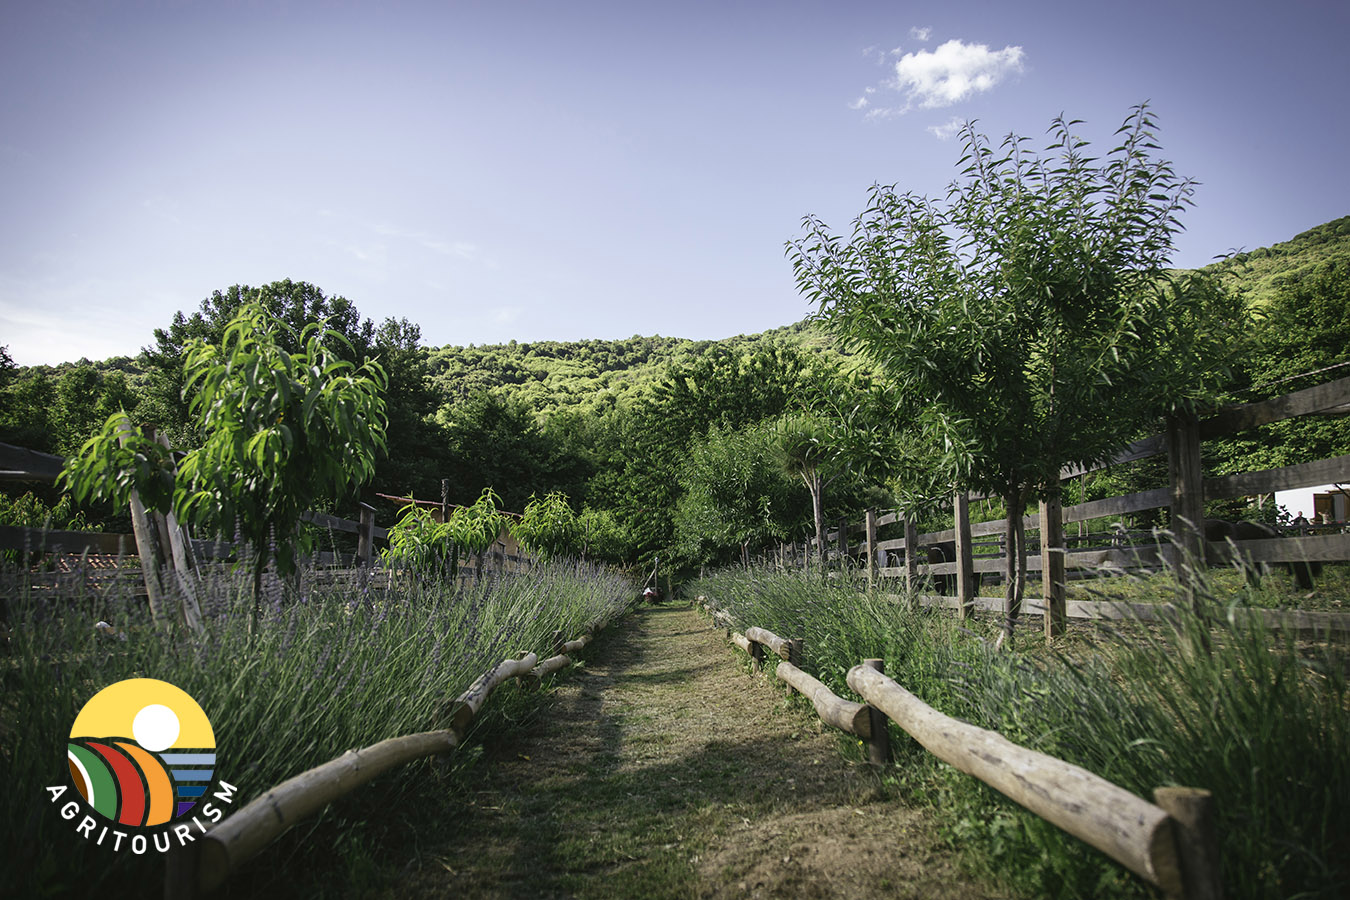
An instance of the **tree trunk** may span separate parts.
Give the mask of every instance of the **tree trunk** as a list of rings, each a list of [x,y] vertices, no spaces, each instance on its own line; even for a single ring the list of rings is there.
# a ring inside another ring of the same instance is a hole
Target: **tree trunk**
[[[1005,603],[1003,629],[996,646],[1011,649],[1013,636],[1021,608],[1025,585],[1026,562],[1025,555],[1025,534],[1023,518],[1024,495],[1020,490],[1005,495],[1006,510]]]
[[[818,560],[821,572],[825,573],[827,553],[825,541],[823,509],[823,478],[817,471],[813,471],[808,475],[807,485],[812,497],[814,522]]]

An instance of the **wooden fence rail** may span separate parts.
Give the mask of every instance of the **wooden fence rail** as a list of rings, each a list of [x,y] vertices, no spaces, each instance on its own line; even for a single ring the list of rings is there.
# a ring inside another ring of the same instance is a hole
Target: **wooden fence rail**
[[[1217,900],[1221,893],[1212,799],[1208,791],[1185,788],[1159,788],[1152,803],[1080,767],[1013,743],[999,734],[945,715],[925,704],[883,673],[880,660],[867,660],[848,671],[847,683],[865,702],[859,703],[838,697],[820,682],[786,660],[777,665],[776,676],[810,699],[822,722],[867,741],[871,762],[890,761],[885,715],[938,758],[988,785],[1036,815],[1099,850],[1173,898]],[[733,634],[733,643],[750,653],[758,646],[800,646],[760,627]],[[720,611],[704,597],[698,599],[709,614]]]
[[[1062,480],[1102,468],[1166,454],[1169,486],[1067,506],[1052,501],[1041,504],[1040,514],[1023,517],[1030,544],[1026,571],[1042,574],[1041,610],[1047,637],[1061,633],[1068,617],[1065,598],[1067,575],[1178,567],[1185,560],[1201,566],[1205,561],[1288,564],[1302,587],[1310,588],[1311,564],[1350,560],[1350,533],[1312,533],[1306,528],[1284,534],[1244,540],[1205,540],[1203,502],[1350,481],[1350,455],[1260,471],[1202,478],[1200,466],[1202,441],[1226,437],[1257,426],[1300,416],[1350,414],[1350,377],[1264,401],[1221,408],[1204,419],[1173,417],[1165,433],[1135,441],[1106,463],[1090,467],[1065,467]],[[953,528],[921,534],[899,512],[868,512],[863,523],[842,523],[825,536],[835,561],[857,559],[873,584],[880,578],[902,579],[912,591],[921,578],[953,578],[958,610],[967,613],[974,608],[981,575],[1004,572],[1006,521],[970,522],[970,495],[959,490],[952,496]],[[1170,511],[1174,543],[1134,542],[1139,535],[1122,529],[1072,539],[1065,537],[1064,525],[1123,516],[1160,508]],[[805,566],[812,557],[812,541],[780,547],[774,556],[790,566],[798,557]],[[878,529],[899,524],[905,536],[878,540]],[[945,559],[930,561],[931,547]],[[1031,540],[1038,535],[1039,553]]]
[[[186,845],[169,853],[164,894],[167,900],[189,900],[216,889],[235,871],[291,827],[384,772],[417,759],[449,753],[457,748],[495,689],[516,678],[528,689],[536,687],[544,678],[572,664],[573,654],[592,640],[593,628],[578,639],[565,643],[555,634],[555,647],[569,649],[540,663],[536,653],[523,653],[515,659],[504,660],[486,672],[445,707],[444,715],[451,722],[448,728],[392,738],[362,749],[352,750],[276,785]]]

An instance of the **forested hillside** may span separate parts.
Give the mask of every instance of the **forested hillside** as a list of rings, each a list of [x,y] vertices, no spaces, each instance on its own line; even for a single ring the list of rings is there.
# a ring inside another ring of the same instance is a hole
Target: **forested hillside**
[[[17,368],[0,348],[0,441],[63,455],[71,454],[118,408],[167,432],[180,449],[200,443],[182,394],[182,363],[191,340],[219,341],[230,316],[245,298],[257,299],[294,328],[325,316],[349,345],[339,351],[354,360],[377,357],[388,374],[389,446],[364,497],[379,493],[439,498],[442,477],[450,480],[452,501],[468,505],[490,486],[506,510],[521,511],[531,498],[561,491],[591,531],[589,551],[634,564],[657,555],[686,564],[726,561],[776,538],[799,538],[811,530],[813,492],[827,520],[893,500],[897,476],[873,464],[896,455],[895,401],[876,372],[848,353],[822,323],[801,322],[758,334],[715,341],[660,337],[427,348],[415,323],[393,318],[377,324],[363,318],[352,302],[300,281],[220,290],[159,328],[136,357]],[[1284,243],[1243,253],[1208,268],[1247,299],[1255,325],[1231,350],[1229,398],[1244,399],[1288,391],[1339,375],[1350,341],[1350,220],[1349,216],[1309,230]],[[1271,465],[1350,451],[1336,426],[1311,421],[1227,443],[1205,461],[1212,470]],[[8,483],[0,518],[39,517],[62,499],[50,489],[14,506],[29,485]],[[350,513],[359,497],[332,497],[330,508]],[[112,514],[93,507],[78,514],[95,522]],[[389,523],[398,511],[382,503],[380,518]]]
[[[1295,288],[1303,282],[1338,268],[1343,270],[1350,265],[1350,216],[1346,216],[1305,231],[1288,241],[1275,244],[1271,247],[1236,251],[1233,255],[1206,268],[1219,272],[1228,286],[1245,291],[1249,303],[1256,307],[1267,305],[1282,289]]]
[[[432,383],[447,403],[456,403],[488,390],[525,404],[542,419],[557,411],[596,413],[619,406],[632,406],[650,397],[672,366],[686,366],[716,348],[749,355],[761,349],[782,346],[840,355],[835,341],[821,329],[805,321],[753,335],[740,335],[718,341],[638,336],[617,340],[549,341],[461,347],[449,345],[429,350],[428,367]]]

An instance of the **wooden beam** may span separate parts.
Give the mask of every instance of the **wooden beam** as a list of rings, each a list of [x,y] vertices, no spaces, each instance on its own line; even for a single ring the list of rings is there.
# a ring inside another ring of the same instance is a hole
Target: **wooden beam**
[[[482,675],[450,705],[450,716],[451,728],[460,733],[464,733],[494,689],[508,680],[527,673],[538,664],[537,653],[522,653],[516,660],[504,660]]]
[[[944,715],[926,704],[883,674],[864,666],[855,666],[847,675],[849,686],[873,706],[878,708],[941,760],[987,784],[1044,819],[1099,850],[1171,895],[1182,891],[1182,881],[1171,817],[1164,810],[1080,767],[1012,743],[999,734]]]
[[[835,695],[827,686],[788,661],[778,663],[776,675],[779,680],[787,683],[812,702],[814,707],[821,720],[833,727],[868,740],[872,733],[868,709],[866,705],[846,700]]]
[[[1204,481],[1204,494],[1206,499],[1218,499],[1261,494],[1284,490],[1350,481],[1350,454],[1333,458],[1273,469],[1219,476]]]
[[[1041,501],[1039,505],[1039,526],[1042,567],[1042,594],[1045,605],[1043,624],[1044,636],[1048,639],[1064,634],[1066,626],[1066,558],[1060,489],[1055,485],[1048,500]]]
[[[745,633],[747,638],[752,642],[761,644],[770,648],[773,652],[784,660],[792,659],[791,642],[765,629],[755,626],[747,629]]]
[[[456,747],[461,737],[454,729],[447,729],[394,738],[360,750],[354,750],[277,785],[199,837],[200,853],[197,869],[197,886],[203,892],[214,890],[223,882],[228,874],[293,825],[390,768],[427,756],[448,752]]]
[[[1199,434],[1202,439],[1221,437],[1263,425],[1299,416],[1331,412],[1350,403],[1350,376],[1320,385],[1266,400],[1223,408],[1199,424]]]

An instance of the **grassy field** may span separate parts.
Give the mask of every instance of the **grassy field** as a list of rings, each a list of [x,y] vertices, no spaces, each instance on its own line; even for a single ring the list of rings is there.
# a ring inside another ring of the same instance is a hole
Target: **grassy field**
[[[106,894],[142,897],[147,881],[163,878],[163,860],[153,853],[140,857],[93,846],[60,817],[43,787],[68,784],[65,744],[77,712],[96,691],[125,678],[150,677],[170,682],[192,695],[209,717],[217,739],[217,776],[238,788],[243,803],[284,779],[353,748],[436,727],[443,705],[499,660],[525,650],[551,656],[555,629],[570,637],[620,616],[636,594],[623,576],[573,564],[538,567],[527,574],[453,585],[408,579],[386,593],[349,587],[300,592],[281,583],[263,599],[258,627],[252,627],[254,602],[248,576],[223,576],[206,584],[205,605],[222,611],[209,619],[202,639],[153,626],[143,601],[129,596],[81,596],[78,591],[37,591],[20,578],[6,595],[9,632],[7,655],[0,657],[0,772],[0,817],[7,832],[0,836],[12,865],[1,891],[21,896]],[[487,706],[484,729],[513,713],[508,699]],[[419,780],[385,779],[386,803]],[[94,630],[104,620],[127,636],[123,641]]]
[[[866,594],[865,585],[823,581],[809,574],[735,571],[709,577],[690,587],[729,611],[741,626],[760,625],[783,636],[805,638],[806,667],[842,696],[849,696],[844,673],[864,658],[884,658],[887,674],[942,712],[1001,733],[1018,743],[1075,763],[1147,798],[1156,786],[1172,784],[1210,789],[1216,797],[1225,885],[1230,897],[1339,897],[1350,885],[1350,698],[1345,647],[1303,640],[1226,619],[1225,577],[1204,579],[1201,593],[1214,617],[1211,627],[1186,614],[1179,624],[1147,627],[1072,623],[1069,636],[1048,647],[1031,626],[1022,629],[1016,654],[993,651],[994,617],[961,623],[953,618]],[[1110,861],[931,756],[892,725],[899,758],[889,777],[907,797],[928,802],[938,812],[951,845],[963,849],[965,865],[1018,894],[1029,896],[1148,896],[1150,889]]]

